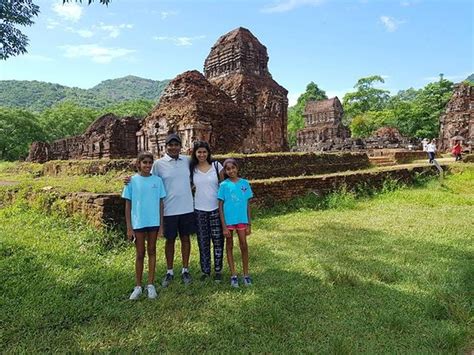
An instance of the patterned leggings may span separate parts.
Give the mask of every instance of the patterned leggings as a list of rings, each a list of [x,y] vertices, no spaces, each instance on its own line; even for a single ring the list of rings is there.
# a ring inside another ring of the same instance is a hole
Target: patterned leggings
[[[212,238],[215,269],[215,272],[222,272],[224,239],[222,231],[219,213],[219,210],[210,211],[210,212],[195,210],[197,230],[197,237],[200,254],[200,264],[202,272],[206,274],[211,274],[211,261],[210,244]]]

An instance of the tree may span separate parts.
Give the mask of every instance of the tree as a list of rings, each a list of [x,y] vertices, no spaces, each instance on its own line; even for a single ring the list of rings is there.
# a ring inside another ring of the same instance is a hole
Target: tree
[[[38,118],[32,113],[22,109],[16,109],[0,107],[0,160],[17,160],[21,158],[26,158],[30,144],[34,141],[41,140],[44,135],[42,128],[38,121]]]
[[[297,130],[304,128],[304,120],[303,115],[304,111],[307,101],[314,100],[323,100],[328,98],[324,90],[320,89],[314,82],[311,82],[307,85],[305,93],[301,94],[297,100],[297,103],[293,106],[289,108],[288,113],[288,135],[289,143],[290,147],[296,145],[296,134]]]
[[[378,75],[374,75],[372,76],[366,77],[359,79],[354,87],[357,91],[347,93],[343,99],[343,105],[345,113],[344,121],[348,124],[356,116],[369,111],[379,111],[384,108],[389,98],[389,91],[372,87],[378,83],[385,83],[382,77]]]
[[[368,111],[359,115],[355,116],[352,120],[350,126],[351,132],[351,136],[357,138],[365,138],[370,136],[378,129],[385,126],[396,127],[396,120],[393,111],[388,109],[378,111]]]
[[[31,0],[2,0],[0,4],[0,59],[5,60],[11,56],[27,53],[26,48],[28,44],[28,38],[17,28],[14,26],[30,26],[35,22],[31,19],[39,14],[39,6],[35,5]]]
[[[79,106],[73,102],[65,101],[67,102],[62,102],[42,112],[39,119],[44,129],[45,134],[43,140],[51,141],[66,137],[78,135],[84,133],[87,128],[99,115],[97,111],[93,109]]]
[[[155,104],[153,101],[149,100],[139,99],[141,100],[132,100],[123,102],[113,105],[101,110],[101,114],[112,113],[119,117],[132,116],[130,117],[144,118],[152,109]]]
[[[418,138],[422,138],[426,137],[431,138],[437,137],[439,132],[439,119],[444,110],[446,105],[452,96],[454,83],[441,77],[439,81],[430,83],[420,90],[417,96],[413,102],[413,118],[404,123],[408,132],[410,135]]]
[[[39,6],[35,5],[32,0],[0,0],[0,59],[5,60],[12,56],[27,53],[26,47],[28,46],[28,37],[17,28],[17,26],[30,26],[34,24],[33,18],[38,15],[40,9]],[[100,3],[107,5],[112,0],[99,0]],[[63,0],[63,4],[69,2],[69,0]],[[88,0],[89,5],[95,0]],[[76,2],[82,2],[82,0],[76,0]]]

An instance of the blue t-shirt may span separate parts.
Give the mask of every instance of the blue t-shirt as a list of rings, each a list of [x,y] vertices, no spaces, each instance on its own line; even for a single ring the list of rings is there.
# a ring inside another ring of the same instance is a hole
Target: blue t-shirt
[[[131,221],[133,229],[138,229],[148,227],[160,226],[160,199],[166,197],[166,192],[161,178],[157,176],[153,175],[146,177],[137,174],[131,177],[131,181],[123,188],[122,198],[127,199],[131,201]]]
[[[233,225],[241,223],[249,224],[247,210],[248,200],[254,196],[248,180],[240,178],[237,182],[233,182],[229,179],[224,180],[219,186],[218,195],[218,199],[223,201],[224,216],[226,225]]]

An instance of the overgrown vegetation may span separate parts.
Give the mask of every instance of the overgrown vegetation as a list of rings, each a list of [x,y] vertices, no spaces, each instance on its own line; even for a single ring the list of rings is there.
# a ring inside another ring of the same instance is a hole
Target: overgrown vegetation
[[[0,345],[5,352],[86,352],[97,351],[120,352],[276,352],[345,353],[356,352],[379,353],[461,353],[467,351],[472,335],[472,292],[474,288],[473,251],[474,180],[474,168],[462,165],[458,173],[449,177],[441,185],[438,181],[422,182],[423,187],[408,189],[388,181],[383,192],[361,200],[355,198],[357,194],[364,195],[362,187],[355,195],[342,191],[327,198],[325,209],[316,211],[310,203],[283,213],[268,211],[255,219],[249,242],[254,288],[233,290],[226,284],[201,283],[197,280],[187,289],[177,280],[166,290],[160,289],[158,301],[143,300],[134,303],[126,300],[133,285],[133,248],[127,243],[105,243],[123,237],[108,231],[99,232],[84,224],[54,216],[46,216],[20,202],[0,210],[0,301],[2,305]],[[196,279],[198,275],[197,245],[193,242],[191,269]],[[158,274],[164,273],[163,241],[158,243]]]

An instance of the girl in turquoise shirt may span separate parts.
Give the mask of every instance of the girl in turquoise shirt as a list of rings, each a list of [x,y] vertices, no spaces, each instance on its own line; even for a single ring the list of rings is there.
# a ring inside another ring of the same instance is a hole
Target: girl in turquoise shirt
[[[249,259],[247,238],[251,233],[251,224],[249,200],[254,197],[248,180],[238,177],[238,167],[235,159],[226,159],[223,165],[226,178],[220,185],[218,192],[219,208],[220,215],[223,228],[223,233],[226,238],[226,250],[227,258],[231,272],[231,287],[239,287],[238,278],[233,257],[233,231],[235,230],[239,238],[239,244],[241,252],[244,277],[242,282],[246,286],[250,286],[252,282],[249,272]]]
[[[147,288],[148,298],[153,299],[157,297],[157,293],[154,284],[156,260],[156,240],[163,235],[163,199],[166,195],[162,179],[159,177],[151,174],[153,162],[153,154],[146,152],[138,154],[137,163],[138,174],[133,176],[123,190],[122,197],[126,200],[125,213],[127,228],[127,235],[128,239],[135,242],[136,249],[135,272],[135,277],[136,285],[130,297],[131,300],[136,300],[142,295],[142,281],[145,252],[145,240],[147,240],[148,264],[148,283]]]

